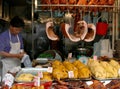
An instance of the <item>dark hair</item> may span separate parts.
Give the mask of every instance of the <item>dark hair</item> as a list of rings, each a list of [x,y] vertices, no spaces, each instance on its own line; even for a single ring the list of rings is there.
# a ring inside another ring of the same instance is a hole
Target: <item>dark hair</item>
[[[22,19],[18,16],[16,16],[12,18],[10,22],[10,25],[14,27],[20,27],[24,28],[25,24],[23,20],[24,19]]]

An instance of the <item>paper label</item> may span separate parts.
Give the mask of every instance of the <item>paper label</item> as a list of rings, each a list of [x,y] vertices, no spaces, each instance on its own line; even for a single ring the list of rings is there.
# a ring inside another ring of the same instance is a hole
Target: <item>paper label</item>
[[[70,78],[74,78],[74,72],[72,71],[68,71],[68,77]]]
[[[118,71],[118,74],[120,74],[120,68]]]
[[[96,60],[97,60],[97,56],[93,56],[93,59]]]
[[[68,56],[68,58],[72,58],[72,53],[69,53]]]
[[[48,68],[47,72],[52,73],[53,69],[52,67],[48,67]]]
[[[12,74],[7,73],[7,75],[6,73],[3,79],[4,84],[9,86],[10,88],[14,82],[14,78]]]
[[[35,76],[34,79],[34,86],[40,86],[40,77],[39,76]]]
[[[41,78],[43,78],[43,72],[38,72],[38,76]]]

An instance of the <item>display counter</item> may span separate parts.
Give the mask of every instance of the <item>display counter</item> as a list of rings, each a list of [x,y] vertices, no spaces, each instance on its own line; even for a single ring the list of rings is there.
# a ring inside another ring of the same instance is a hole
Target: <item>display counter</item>
[[[12,82],[11,87],[11,89],[118,89],[120,88],[119,86],[120,82],[119,71],[120,65],[118,61],[111,59],[107,60],[97,60],[90,58],[92,59],[89,59],[87,64],[84,64],[78,60],[70,61],[70,59],[66,59],[66,60],[62,62],[62,61],[54,59],[44,64],[38,64],[31,68],[21,68],[15,73],[11,73],[9,72],[7,77],[3,79],[4,81],[1,89],[10,89],[5,86],[11,84],[8,81],[8,80]],[[111,66],[115,64],[115,66],[113,67]],[[11,78],[10,76],[12,75],[13,77]],[[105,63],[103,66],[102,63]],[[105,67],[106,65],[106,69]],[[116,70],[115,68],[116,66]],[[13,78],[13,82],[12,80]],[[107,64],[108,63],[110,64]],[[23,87],[25,88],[22,88]]]

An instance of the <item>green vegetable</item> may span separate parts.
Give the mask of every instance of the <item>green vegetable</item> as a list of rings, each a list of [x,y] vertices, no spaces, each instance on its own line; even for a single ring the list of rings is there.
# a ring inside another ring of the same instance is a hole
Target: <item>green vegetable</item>
[[[53,58],[52,54],[47,53],[43,53],[39,55],[38,58]]]

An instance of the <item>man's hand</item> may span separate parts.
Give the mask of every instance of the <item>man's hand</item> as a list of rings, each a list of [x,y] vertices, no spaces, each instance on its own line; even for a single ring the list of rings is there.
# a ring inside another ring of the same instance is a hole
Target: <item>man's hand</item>
[[[22,59],[22,57],[23,57],[25,53],[19,53],[18,55],[17,53],[17,58]]]
[[[13,54],[2,51],[1,53],[0,51],[0,55],[7,58],[17,58],[21,59],[24,55],[25,54],[27,53],[24,52],[16,54]]]

